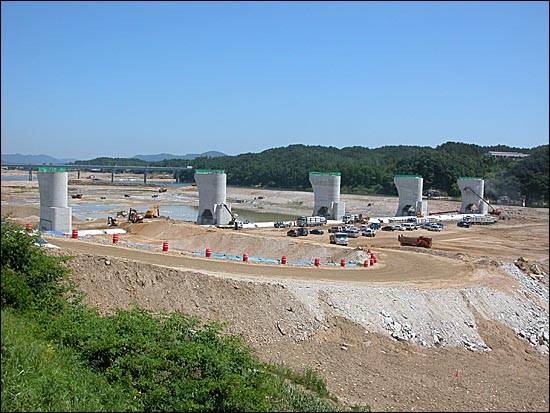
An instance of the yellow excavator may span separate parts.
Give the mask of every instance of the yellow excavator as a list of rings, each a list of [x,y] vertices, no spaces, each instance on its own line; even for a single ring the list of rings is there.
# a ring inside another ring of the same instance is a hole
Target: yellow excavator
[[[160,216],[160,209],[158,205],[156,206],[154,206],[145,213],[144,218],[155,218]]]
[[[118,221],[117,219],[110,216],[109,215],[107,225],[110,226],[118,226]]]

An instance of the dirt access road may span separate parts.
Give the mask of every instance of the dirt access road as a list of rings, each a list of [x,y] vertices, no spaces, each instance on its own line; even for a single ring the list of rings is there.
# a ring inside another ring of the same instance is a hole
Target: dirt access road
[[[74,255],[68,264],[87,297],[87,302],[105,312],[135,303],[148,308],[182,312],[229,323],[228,332],[239,334],[256,348],[261,359],[283,363],[296,368],[312,367],[328,380],[329,390],[348,403],[368,403],[377,411],[548,411],[548,356],[543,346],[529,344],[530,334],[542,325],[548,331],[548,299],[510,274],[500,263],[510,264],[520,256],[543,271],[541,276],[525,276],[548,291],[548,211],[505,207],[505,214],[511,218],[486,227],[459,228],[449,224],[442,233],[429,233],[434,239],[434,249],[426,250],[398,246],[396,233],[380,231],[375,238],[352,239],[349,248],[328,245],[328,235],[289,239],[283,229],[255,228],[238,231],[215,229],[159,218],[143,224],[120,224],[129,232],[120,235],[120,244],[113,245],[110,234],[77,239],[48,237],[63,248],[52,253]],[[228,188],[228,198],[243,201],[240,207],[303,213],[312,206],[312,193]],[[12,220],[38,223],[37,186],[2,184],[2,214],[13,211]],[[153,188],[71,185],[98,202],[111,197],[124,201],[122,191],[133,190],[131,201],[136,207],[150,208]],[[209,247],[215,253],[253,256],[277,259],[286,254],[290,259],[311,261],[314,257],[337,264],[318,267],[235,261],[221,258],[207,259],[194,253]],[[373,197],[348,197],[345,204],[352,212],[377,208],[391,210],[397,207],[396,199]],[[373,268],[341,268],[337,265],[341,258],[361,263],[369,246],[380,260]],[[192,187],[172,191],[182,203],[197,200]],[[73,222],[78,229],[105,228],[106,219]],[[442,211],[457,205],[429,203]],[[168,252],[161,251],[164,240],[171,244]],[[515,333],[523,328],[526,339]],[[160,204],[174,200],[155,199]],[[152,245],[146,249],[136,244]]]

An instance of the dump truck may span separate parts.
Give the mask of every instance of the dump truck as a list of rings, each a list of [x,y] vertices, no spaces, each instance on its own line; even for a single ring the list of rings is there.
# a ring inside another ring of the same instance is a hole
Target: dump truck
[[[415,246],[420,247],[431,248],[432,246],[432,238],[430,237],[425,236],[411,237],[413,236],[398,235],[398,240],[402,246]]]

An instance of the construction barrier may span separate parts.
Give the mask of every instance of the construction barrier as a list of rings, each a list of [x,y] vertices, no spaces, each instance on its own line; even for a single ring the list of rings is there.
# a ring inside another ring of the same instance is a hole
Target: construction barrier
[[[164,241],[166,242],[163,242],[163,251],[168,251],[168,242]]]
[[[364,261],[364,267],[368,267],[369,265],[369,261],[370,260],[366,259]]]
[[[205,255],[207,257],[211,257],[212,252],[210,248],[206,248]]]
[[[72,232],[72,238],[78,238],[78,229],[73,229]]]
[[[116,243],[114,244],[118,243],[119,239],[119,234],[115,234],[117,233],[113,234],[113,240],[112,238],[113,243]]]
[[[315,258],[314,263],[315,266],[318,267],[320,266],[320,258]]]
[[[248,262],[248,259],[249,257],[247,253],[244,253],[243,256],[243,262]]]
[[[343,267],[347,266],[346,265],[346,261],[343,257],[340,262],[340,265]]]
[[[286,264],[287,262],[287,258],[286,256],[282,256],[281,260],[281,264]]]
[[[26,225],[26,229],[27,231],[31,231],[32,229],[32,224],[28,223]]]
[[[374,264],[374,259],[372,256],[370,259],[370,266],[373,266]]]
[[[374,261],[374,263],[377,263],[378,259],[377,259],[376,255],[372,254],[372,258]]]

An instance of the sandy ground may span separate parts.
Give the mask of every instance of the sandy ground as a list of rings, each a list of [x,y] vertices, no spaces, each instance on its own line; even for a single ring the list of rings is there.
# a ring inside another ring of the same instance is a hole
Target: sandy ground
[[[113,244],[111,234],[73,239],[66,237],[47,237],[63,248],[54,252],[76,256],[70,263],[73,275],[87,294],[87,302],[106,312],[115,307],[125,308],[134,302],[146,307],[181,311],[208,319],[229,322],[228,332],[242,334],[262,358],[299,368],[314,367],[328,382],[330,390],[346,403],[368,403],[377,411],[549,411],[548,348],[541,333],[548,330],[548,209],[502,207],[505,218],[494,225],[460,228],[449,222],[442,232],[413,231],[434,237],[432,250],[398,246],[397,233],[379,231],[374,238],[351,239],[348,248],[329,245],[328,235],[288,238],[284,229],[253,228],[237,231],[203,227],[162,217],[140,224],[119,223],[128,232],[119,236],[119,244]],[[157,186],[110,185],[108,181],[91,183],[73,178],[69,182],[69,193],[83,193],[83,201],[118,203],[123,211],[132,206],[144,212],[154,204],[176,203],[198,205],[197,187],[170,188],[152,201],[152,195],[159,194]],[[313,193],[239,188],[227,188],[228,203],[243,208],[300,215],[312,212]],[[21,223],[39,224],[39,198],[37,181],[2,181],[2,215]],[[372,216],[394,215],[398,202],[397,198],[341,195],[349,212]],[[279,259],[284,255],[289,261],[312,261],[317,257],[325,264],[320,267],[250,262],[200,256],[208,248],[219,254]],[[78,230],[106,228],[105,218],[72,221]],[[460,204],[449,201],[429,201],[430,211],[454,211]],[[373,267],[362,268],[370,247],[379,260]],[[342,258],[360,265],[342,268],[338,265]],[[521,272],[513,263],[522,256],[526,261]],[[169,242],[169,251],[162,251],[162,242]]]

